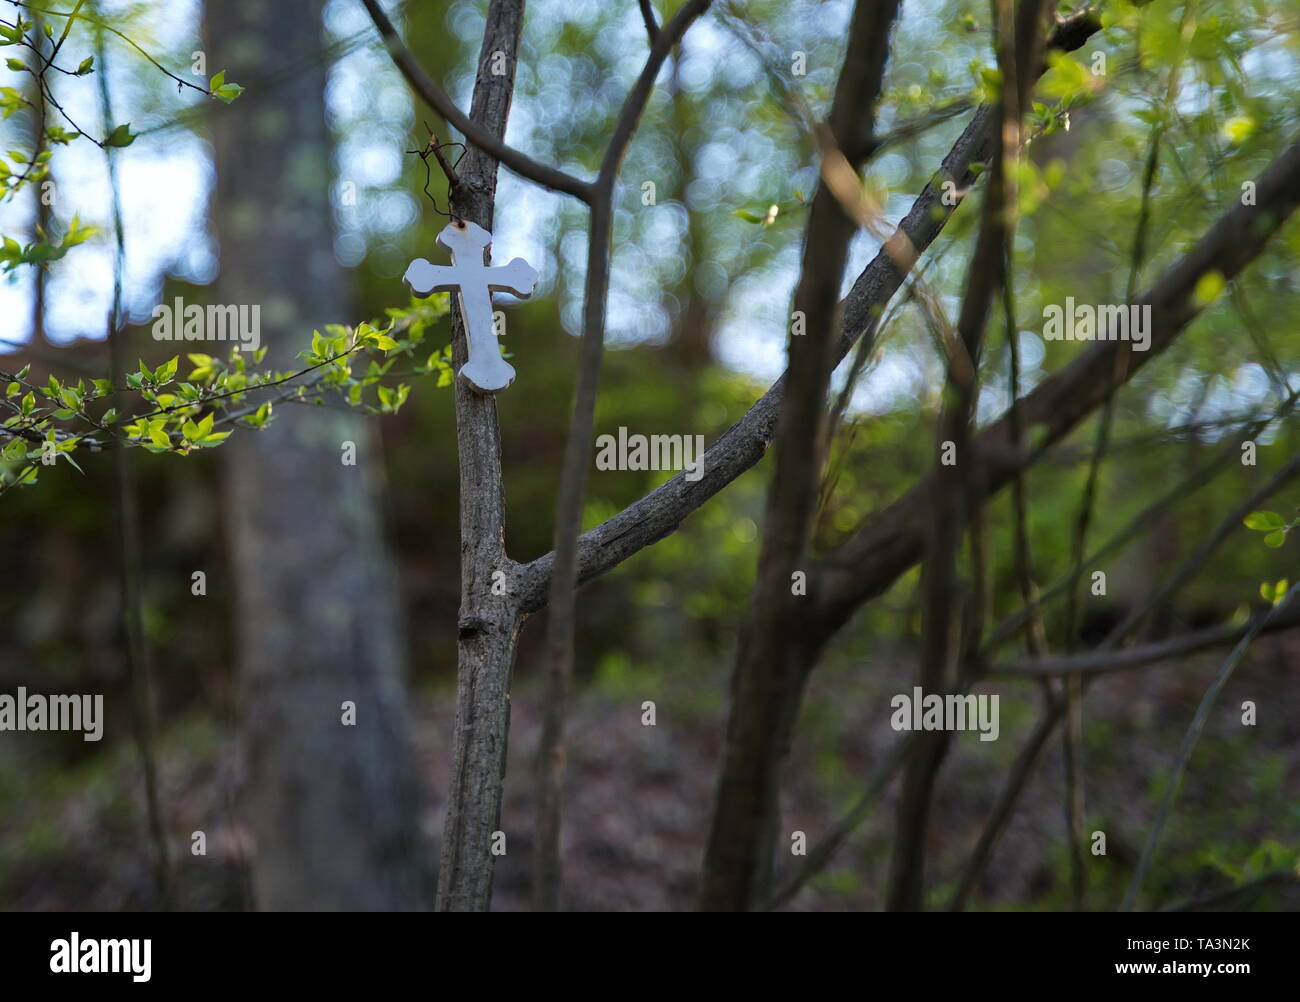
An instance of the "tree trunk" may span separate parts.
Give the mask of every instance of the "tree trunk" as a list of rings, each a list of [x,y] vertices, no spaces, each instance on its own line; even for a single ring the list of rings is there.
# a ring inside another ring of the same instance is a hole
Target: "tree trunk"
[[[838,295],[855,225],[824,181],[813,197],[792,314],[806,320],[807,334],[792,326],[786,384],[775,440],[776,466],[769,491],[763,540],[753,601],[738,646],[725,751],[705,857],[699,904],[703,910],[748,910],[768,894],[778,825],[781,777],[806,678],[817,653],[806,632],[806,614],[812,604],[807,588],[798,588],[795,579],[801,572],[807,585],[806,557],[816,515],[826,415],[825,404],[840,325]],[[859,0],[852,15],[848,49],[832,106],[829,129],[837,151],[852,163],[861,163],[874,131],[874,107],[882,83],[890,29],[899,6],[896,1]]]
[[[443,911],[486,911],[490,905],[493,864],[493,833],[498,830],[507,750],[510,683],[520,622],[515,566],[505,554],[499,427],[495,399],[470,390],[457,377],[454,387],[460,472],[461,604],[459,616],[458,687],[452,773],[444,831],[436,908]],[[503,138],[513,92],[517,48],[523,15],[523,0],[492,0],[487,16],[470,117]],[[492,232],[498,162],[471,145],[460,164],[452,199],[454,213]],[[453,362],[457,372],[467,359],[465,328],[458,308],[452,308]],[[506,70],[501,76],[491,73],[494,64]],[[496,52],[504,53],[504,62],[492,58]]]
[[[237,596],[239,666],[242,676],[249,777],[247,809],[256,844],[253,880],[258,907],[271,910],[411,910],[429,906],[428,883],[417,826],[417,783],[409,743],[401,623],[394,569],[384,544],[378,500],[379,446],[363,419],[335,409],[298,409],[285,405],[267,431],[240,433],[227,447],[226,510]],[[349,319],[345,277],[333,255],[329,197],[331,148],[324,117],[319,8],[315,0],[280,0],[276,3],[209,6],[209,67],[249,86],[236,114],[217,117],[214,138],[217,180],[213,217],[221,245],[221,274],[212,294],[221,304],[260,304],[267,366],[287,370],[314,327]],[[265,67],[301,65],[295,76],[260,94],[256,84]],[[344,446],[355,445],[355,465],[343,465]],[[345,724],[345,701],[355,706],[355,724]],[[223,355],[229,344],[194,348]]]

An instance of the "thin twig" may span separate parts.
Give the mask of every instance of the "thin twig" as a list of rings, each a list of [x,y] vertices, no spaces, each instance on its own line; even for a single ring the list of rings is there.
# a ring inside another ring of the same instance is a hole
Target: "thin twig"
[[[1150,866],[1159,840],[1167,821],[1191,756],[1207,721],[1214,702],[1253,641],[1278,614],[1281,606],[1300,595],[1300,581],[1289,589],[1281,603],[1260,620],[1245,634],[1222,664],[1204,695],[1186,732],[1180,748],[1160,806],[1137,867],[1120,908],[1121,911],[1131,911]]]
[[[647,31],[649,42],[652,47],[656,42],[660,31],[653,8],[651,0],[639,0],[639,5],[643,20]]]
[[[591,212],[584,300],[584,318],[572,415],[562,465],[556,506],[554,536],[555,564],[550,586],[550,612],[547,623],[548,668],[543,725],[537,759],[539,789],[534,904],[538,910],[555,910],[559,903],[560,873],[559,848],[564,757],[564,720],[573,665],[577,575],[577,550],[604,342],[613,218],[613,192],[619,168],[652,91],[661,66],[686,31],[708,8],[712,0],[689,0],[658,35],[639,76],[624,101],[605,152],[597,180],[587,189]]]
[[[162,910],[170,910],[174,904],[173,877],[155,746],[152,652],[143,627],[143,603],[141,584],[142,552],[139,490],[133,458],[123,450],[116,457],[120,510],[120,564],[123,624],[126,636],[128,669],[131,682],[131,714],[143,775],[148,823],[156,854],[155,871]],[[125,367],[125,328],[120,317],[125,250],[124,231],[115,154],[110,148],[105,150],[115,242],[113,298],[107,326],[111,365],[110,380],[114,372]],[[107,128],[113,116],[102,40],[97,47],[101,69],[98,81],[101,118]]]

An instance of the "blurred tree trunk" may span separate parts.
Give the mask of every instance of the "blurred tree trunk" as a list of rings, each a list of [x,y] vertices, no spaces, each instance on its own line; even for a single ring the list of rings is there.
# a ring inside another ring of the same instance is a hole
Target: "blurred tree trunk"
[[[380,445],[362,419],[342,411],[284,406],[268,431],[237,434],[227,447],[225,514],[232,547],[249,774],[247,809],[256,844],[253,878],[258,908],[273,910],[415,910],[431,904],[417,822],[417,785],[409,741],[396,575],[383,540],[378,500]],[[221,245],[221,272],[212,294],[216,303],[260,305],[267,367],[288,369],[316,326],[351,319],[345,278],[332,252],[330,145],[325,119],[320,10],[316,0],[279,0],[273,3],[208,4],[208,74],[223,70],[249,90],[229,111],[219,107],[212,118],[217,180],[212,216]],[[270,80],[272,67],[299,66],[293,78]],[[343,725],[343,702],[355,703],[355,726]],[[355,465],[342,465],[344,442],[355,443]]]
[[[700,286],[699,272],[709,257],[702,212],[691,212],[688,186],[696,177],[696,159],[699,149],[698,137],[693,131],[695,115],[691,106],[691,95],[681,86],[680,77],[686,46],[685,39],[676,48],[669,81],[673,124],[671,137],[677,169],[668,198],[679,202],[687,214],[686,244],[689,264],[673,291],[680,309],[671,322],[672,360],[688,372],[698,372],[714,362],[712,339],[717,317]],[[694,391],[692,380],[687,388]]]
[[[30,112],[32,156],[33,160],[48,148],[45,136],[49,117],[44,90],[32,76],[29,91],[33,107]],[[47,270],[44,266],[33,269],[33,296],[31,320],[31,344],[38,347],[49,343],[44,321],[47,286]],[[56,197],[51,189],[46,189],[46,183],[53,181],[53,173],[47,181],[33,186],[31,190],[34,204],[32,240],[37,240],[39,233],[50,231],[51,205]],[[36,32],[40,31],[42,20],[39,14],[33,14],[32,19]]]

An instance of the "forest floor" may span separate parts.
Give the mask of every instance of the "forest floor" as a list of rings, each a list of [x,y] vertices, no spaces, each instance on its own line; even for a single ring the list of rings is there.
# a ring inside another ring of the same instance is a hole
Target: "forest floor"
[[[572,708],[564,845],[565,907],[586,910],[680,910],[692,907],[722,742],[729,665],[673,674],[604,670],[580,683]],[[1259,640],[1220,696],[1191,763],[1146,886],[1145,907],[1160,907],[1219,892],[1277,869],[1295,871],[1300,832],[1300,632]],[[0,907],[21,910],[157,908],[138,762],[126,741],[76,768],[0,759]],[[1183,734],[1223,652],[1212,652],[1185,661],[1099,679],[1086,696],[1085,757],[1088,831],[1105,832],[1106,854],[1086,856],[1089,908],[1115,909],[1135,865]],[[790,863],[791,832],[803,831],[810,847],[854,801],[872,768],[902,736],[889,726],[891,695],[910,691],[908,659],[894,656],[867,664],[830,660],[813,675],[784,787],[782,854]],[[247,865],[252,839],[237,817],[244,766],[238,744],[211,719],[192,717],[172,724],[160,737],[160,762],[181,909],[246,909],[252,902]],[[1040,697],[1033,683],[1014,681],[979,689],[1000,694],[1001,735],[984,743],[973,732],[957,735],[942,774],[931,832],[930,907],[944,907],[1012,762],[1037,717]],[[982,909],[1060,909],[1070,907],[1059,740],[1054,740],[996,849],[971,907]],[[494,909],[527,909],[533,840],[532,760],[540,725],[536,672],[523,671],[513,693],[508,777],[501,821],[508,849],[496,866]],[[792,901],[793,910],[879,909],[888,875],[894,792],[892,787],[826,869]],[[415,697],[417,752],[428,797],[421,814],[433,860],[445,807],[454,701],[448,684],[420,688]],[[1300,884],[1255,900],[1255,907],[1300,909]],[[191,831],[207,833],[207,856],[189,853]],[[1242,725],[1242,702],[1256,704],[1258,723]],[[641,723],[646,699],[655,702],[655,726]]]

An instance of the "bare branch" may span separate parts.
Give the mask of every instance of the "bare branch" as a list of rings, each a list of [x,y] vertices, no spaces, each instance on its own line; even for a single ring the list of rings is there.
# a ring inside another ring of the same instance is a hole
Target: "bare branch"
[[[1120,908],[1121,912],[1131,910],[1153,858],[1155,850],[1168,818],[1192,753],[1207,720],[1211,707],[1250,645],[1270,622],[1278,617],[1281,606],[1275,606],[1266,617],[1256,622],[1237,644],[1222,664],[1204,695],[1195,715],[1187,730],[1180,748],[1162,800],[1138,865]],[[1300,594],[1300,581],[1291,587],[1283,601],[1288,603]]]
[[[1157,607],[1171,598],[1173,594],[1185,584],[1216,548],[1235,531],[1240,531],[1243,519],[1300,473],[1300,456],[1294,456],[1275,475],[1231,509],[1199,546],[1147,597],[1139,607],[1131,611],[1112,631],[1104,641],[1109,646],[1117,645],[1122,638],[1132,633]]]
[[[402,41],[395,28],[376,0],[361,0],[389,51],[391,59],[415,92],[473,144],[516,173],[549,189],[566,193],[589,204],[593,194],[591,184],[553,167],[541,163],[504,143],[503,139],[461,112],[450,98],[425,71]]]
[[[617,174],[665,59],[687,30],[708,8],[712,0],[689,0],[657,36],[638,79],[626,97],[603,158],[599,176],[590,190],[591,211],[582,336],[573,411],[564,455],[556,509],[554,539],[556,562],[550,585],[550,613],[547,625],[548,672],[543,727],[537,762],[539,781],[538,834],[533,903],[538,910],[555,910],[559,904],[561,806],[564,765],[564,720],[573,663],[577,574],[577,551],[604,342],[613,213],[612,198]]]
[[[1023,790],[1036,770],[1049,740],[1065,709],[1062,702],[1048,696],[1042,716],[1017,756],[1001,792],[962,873],[958,886],[948,906],[950,911],[963,911],[982,875],[996,843],[1002,834]]]
[[[459,612],[457,709],[447,815],[444,824],[436,908],[441,911],[486,911],[490,903],[494,857],[491,852],[492,834],[499,824],[509,718],[509,689],[520,620],[511,597],[494,594],[495,574],[510,575],[514,567],[504,550],[505,509],[502,485],[500,439],[495,399],[475,392],[458,379],[454,383],[459,470],[461,557],[461,604]],[[506,52],[509,71],[501,77],[480,71],[475,86],[471,112],[477,130],[498,138],[505,133],[514,83],[515,57],[522,28],[523,0],[491,0],[480,53],[480,68],[492,51]],[[452,189],[451,204],[456,214],[491,231],[498,173],[493,151],[475,145],[468,150],[457,172],[463,183]],[[453,365],[457,370],[468,360],[464,320],[458,309],[452,312]]]
[[[1039,385],[1018,404],[1027,429],[1038,424],[1038,447],[1029,454],[1010,451],[1006,415],[974,439],[987,458],[989,496],[1005,486],[1016,471],[1028,468],[1102,402],[1117,353],[1130,355],[1126,377],[1131,380],[1138,371],[1168,348],[1202,309],[1193,295],[1197,281],[1208,272],[1217,271],[1227,280],[1241,272],[1300,203],[1300,142],[1297,138],[1274,161],[1257,180],[1257,205],[1233,205],[1179,262],[1169,269],[1136,304],[1152,307],[1152,333],[1149,351],[1132,352],[1131,342],[1099,342]],[[819,595],[825,631],[837,630],[861,603],[883,592],[920,558],[925,516],[921,500],[929,495],[933,478],[928,475],[823,561],[817,572],[826,578]]]
[[[1214,458],[1194,471],[1161,497],[1147,506],[1086,558],[1086,563],[1096,563],[1125,546],[1153,524],[1156,516],[1178,501],[1211,482],[1225,468],[1240,461],[1239,442],[1234,442]],[[981,654],[981,660],[987,660],[995,649],[1015,635],[1020,629],[1032,620],[1047,602],[1064,593],[1073,577],[1072,568],[993,630]],[[1240,441],[1253,439],[1271,423],[1290,413],[1300,399],[1300,390],[1296,390],[1270,414],[1260,416],[1246,427]]]
[[[1236,208],[1220,219],[1189,254],[1158,281],[1146,298],[1176,305],[1179,328],[1158,330],[1159,342],[1167,346],[1197,312],[1190,302],[1190,288],[1211,261],[1220,261],[1237,271],[1261,251],[1268,238],[1300,201],[1300,141],[1281,155],[1261,177],[1257,190],[1268,187],[1270,209],[1259,228],[1241,219]],[[1058,398],[1059,389],[1045,393],[1044,387],[1068,373],[1071,368],[1089,362],[1086,356],[1040,385],[1019,404],[1032,423],[1048,424],[1049,435],[1043,446],[1030,456],[1011,453],[1000,438],[1005,434],[1006,416],[976,439],[990,449],[990,441],[999,447],[998,479],[986,486],[990,494],[1017,472],[1033,464],[1054,439],[1052,416],[1069,409],[1071,397]],[[894,520],[889,527],[894,536],[886,536],[879,522],[871,527],[874,539],[899,541],[897,535],[912,532],[907,505],[916,506],[929,484],[928,477],[887,510],[883,516]],[[889,576],[868,598],[884,590],[918,558],[920,545],[916,538],[908,538],[903,552],[896,552],[880,541],[872,545],[889,558],[881,577]],[[1052,703],[1055,708],[1045,715],[1037,741],[1046,743],[1060,718],[1062,707]],[[988,841],[983,857],[984,861],[1006,818],[993,815],[980,842]],[[1008,817],[1024,784],[1017,779],[1006,786],[1002,813]],[[874,588],[864,570],[883,557],[873,551],[851,570],[869,581],[864,587]],[[1038,759],[1030,747],[1021,755],[1026,764],[1026,781]],[[830,633],[840,624],[826,619],[821,625]],[[836,846],[847,836],[847,830],[836,829]],[[833,569],[828,564],[824,570],[813,569],[810,580]],[[1206,475],[1222,464],[1216,462],[1193,477]],[[834,846],[817,857],[824,862],[831,856]],[[836,555],[838,560],[845,559],[846,549],[842,546]],[[1294,399],[1283,403],[1281,412],[1289,411]],[[1100,402],[1096,395],[1085,406],[1096,407]],[[1104,392],[1104,384],[1093,382],[1095,391]],[[853,824],[866,814],[865,804]],[[1063,673],[1058,661],[1052,672]]]
[[[917,684],[931,693],[953,686],[972,668],[966,655],[977,651],[985,613],[980,509],[984,488],[983,458],[971,443],[985,326],[996,292],[1006,281],[1007,247],[1012,239],[1017,201],[1016,170],[1020,149],[1020,122],[1035,77],[1028,68],[1038,65],[1046,15],[1045,0],[995,0],[997,57],[1003,83],[997,106],[998,127],[993,136],[991,180],[984,196],[980,229],[970,263],[945,388],[945,397],[936,432],[935,453],[921,577],[922,647]],[[939,770],[949,745],[947,734],[925,734],[905,773],[898,806],[898,818],[886,908],[890,910],[921,910],[924,906],[924,866],[930,808]],[[972,602],[958,578],[957,557],[969,521],[971,529],[971,553],[977,572]],[[949,446],[955,450],[956,462],[945,464],[940,458]],[[974,612],[963,625],[963,610]]]
[[[639,0],[639,5],[642,16],[647,32],[649,41],[652,46],[656,43],[659,33],[659,27],[657,23],[651,0]]]
[[[705,454],[702,477],[690,483],[682,472],[579,538],[578,579],[581,584],[600,576],[645,547],[674,532],[688,515],[761,460],[772,439],[786,381],[783,375]],[[881,313],[906,276],[894,263],[895,259],[910,266],[937,236],[977,176],[969,168],[986,157],[992,121],[989,107],[981,108],[955,143],[936,174],[915,202],[891,238],[892,248],[880,251],[860,274],[842,305],[837,360],[843,357],[860,338],[873,336]],[[521,611],[527,615],[545,606],[554,553],[535,559],[520,569]],[[1090,9],[1060,21],[1049,45],[1066,52],[1078,49],[1101,25]],[[944,182],[952,182],[956,195],[945,202]]]
[[[1077,655],[1041,660],[1018,661],[991,665],[987,674],[1017,677],[1033,677],[1070,674],[1095,675],[1143,667],[1175,658],[1180,658],[1239,640],[1253,628],[1253,622],[1239,625],[1226,624],[1180,635],[1166,640],[1119,650],[1100,649]],[[1264,625],[1265,632],[1282,631],[1300,624],[1300,603],[1292,602]]]
[[[811,534],[823,464],[821,450],[830,375],[835,359],[839,291],[856,222],[844,210],[826,178],[826,157],[822,159],[823,179],[812,199],[793,311],[802,315],[807,332],[791,332],[788,345],[787,393],[783,398],[776,445],[776,466],[771,483],[755,592],[738,647],[723,764],[705,858],[699,904],[705,910],[747,910],[768,893],[774,834],[779,815],[778,792],[781,769],[801,698],[804,677],[816,654],[804,645],[799,627],[807,594],[792,595],[792,578],[802,565]],[[898,0],[858,0],[851,18],[849,40],[825,132],[834,148],[865,148],[859,137],[872,135]],[[855,182],[857,169],[845,163]]]

